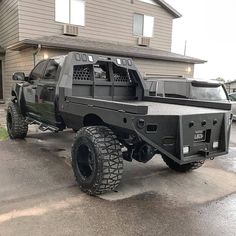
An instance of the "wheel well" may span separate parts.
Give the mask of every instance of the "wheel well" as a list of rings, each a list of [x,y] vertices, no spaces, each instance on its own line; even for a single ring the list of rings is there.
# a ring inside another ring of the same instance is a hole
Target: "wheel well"
[[[98,116],[94,114],[89,114],[85,116],[83,122],[84,126],[89,126],[102,125],[104,124],[103,120]]]

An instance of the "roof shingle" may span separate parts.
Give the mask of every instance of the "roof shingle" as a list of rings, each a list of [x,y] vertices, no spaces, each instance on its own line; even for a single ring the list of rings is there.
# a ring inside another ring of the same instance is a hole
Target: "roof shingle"
[[[109,55],[149,59],[170,61],[183,62],[187,63],[198,64],[205,63],[206,61],[199,59],[178,54],[166,51],[145,47],[135,46],[127,44],[123,44],[112,42],[97,41],[85,38],[78,37],[58,36],[48,36],[35,39],[26,39],[8,47],[8,49],[15,50],[23,50],[27,48],[33,47],[37,47],[39,45],[44,48],[52,48],[61,50],[80,51],[94,53],[99,53]]]

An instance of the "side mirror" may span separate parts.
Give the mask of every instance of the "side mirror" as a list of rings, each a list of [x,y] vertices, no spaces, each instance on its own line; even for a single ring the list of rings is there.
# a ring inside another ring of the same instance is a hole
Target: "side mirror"
[[[24,73],[22,72],[16,72],[15,74],[14,72],[12,79],[16,81],[26,81],[26,78]]]

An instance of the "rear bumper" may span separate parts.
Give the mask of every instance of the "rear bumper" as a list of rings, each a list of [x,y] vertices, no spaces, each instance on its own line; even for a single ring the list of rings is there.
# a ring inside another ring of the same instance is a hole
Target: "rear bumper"
[[[228,154],[228,151],[224,151],[226,152],[216,152],[210,153],[210,154],[206,156],[200,155],[187,156],[185,157],[181,160],[180,159],[178,163],[181,164],[185,164],[197,161],[201,161],[209,159],[214,159],[215,157],[222,156]]]
[[[230,113],[216,113],[212,114],[206,114],[182,116],[153,117],[149,120],[146,116],[145,123],[156,123],[157,129],[155,133],[148,133],[146,128],[141,129],[137,127],[137,121],[133,123],[133,127],[140,138],[154,148],[156,152],[164,155],[181,165],[197,161],[203,161],[208,159],[212,159],[218,156],[226,155],[228,152],[229,135],[230,131],[230,125],[229,121]],[[195,138],[196,131],[199,131],[203,129],[207,136],[204,141],[198,142]],[[219,142],[219,147],[214,149],[213,145],[214,142]],[[166,139],[171,138],[171,143],[165,143],[164,141]],[[184,153],[184,147],[189,147],[189,152]],[[191,125],[193,121],[194,126]]]

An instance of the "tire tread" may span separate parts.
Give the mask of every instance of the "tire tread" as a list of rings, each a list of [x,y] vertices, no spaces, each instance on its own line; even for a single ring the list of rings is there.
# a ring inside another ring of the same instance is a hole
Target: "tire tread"
[[[10,113],[12,118],[12,128],[11,132],[8,128],[8,132],[11,139],[23,139],[26,137],[28,130],[28,125],[26,121],[25,122],[25,118],[20,111],[17,104],[12,102],[8,105],[7,115],[9,113]]]
[[[109,191],[114,191],[118,186],[122,177],[123,169],[123,161],[121,149],[120,144],[116,136],[111,129],[104,126],[92,126],[88,127],[81,128],[77,133],[75,143],[78,138],[85,136],[89,138],[92,142],[98,154],[97,157],[102,164],[102,168],[98,168],[96,180],[94,185],[89,188],[84,188],[82,184],[79,184],[82,191],[83,191],[91,195],[97,195],[102,194]],[[73,154],[73,147],[72,145],[72,166],[74,170],[75,177],[78,183],[80,183],[78,180],[78,176],[75,173],[75,160],[73,160],[76,157]]]

